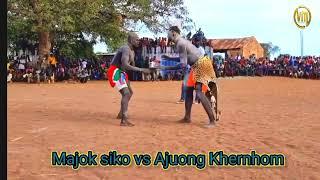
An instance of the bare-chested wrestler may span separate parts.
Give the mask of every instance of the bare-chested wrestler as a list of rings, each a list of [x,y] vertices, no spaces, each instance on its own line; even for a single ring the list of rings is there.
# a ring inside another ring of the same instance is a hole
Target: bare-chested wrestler
[[[121,47],[118,50],[112,61],[109,69],[107,75],[111,86],[117,88],[122,96],[121,103],[120,111],[117,118],[121,120],[120,126],[135,126],[128,121],[128,104],[133,94],[128,78],[127,71],[134,71],[146,73],[150,73],[149,69],[135,67],[134,59],[135,55],[134,51],[139,45],[139,36],[135,33],[129,33],[128,38],[128,44]]]
[[[218,121],[217,100],[217,93],[216,76],[212,65],[212,61],[206,56],[203,56],[199,49],[195,46],[189,41],[181,37],[180,33],[180,29],[176,26],[172,26],[169,30],[168,35],[168,39],[172,40],[176,45],[176,49],[179,54],[180,60],[181,61],[177,66],[169,67],[161,67],[161,69],[172,70],[186,67],[187,63],[191,66],[191,70],[187,77],[185,81],[186,90],[185,109],[185,117],[179,122],[186,123],[191,123],[191,112],[193,101],[193,92],[195,87],[196,93],[208,116],[210,121],[209,126],[215,125],[215,121]],[[211,104],[209,100],[204,93],[209,90],[214,95],[216,100],[215,107],[215,115],[213,112]],[[169,59],[171,58],[165,55],[164,54],[163,58]]]

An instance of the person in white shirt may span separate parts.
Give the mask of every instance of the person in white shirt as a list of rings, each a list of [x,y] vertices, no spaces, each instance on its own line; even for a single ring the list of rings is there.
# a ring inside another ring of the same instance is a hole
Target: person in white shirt
[[[8,71],[7,79],[7,83],[12,83],[12,78],[13,76],[11,70]]]
[[[23,73],[25,69],[25,68],[26,61],[23,56],[22,58],[18,60],[19,64],[18,65],[18,69],[19,69],[21,73]]]
[[[82,69],[86,69],[87,64],[86,60],[83,60],[82,63]]]

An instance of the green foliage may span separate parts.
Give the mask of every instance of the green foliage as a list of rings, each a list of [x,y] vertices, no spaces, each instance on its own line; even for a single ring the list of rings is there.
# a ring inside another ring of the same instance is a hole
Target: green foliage
[[[71,43],[70,41],[66,42],[64,41],[59,43],[59,46],[58,46],[60,54],[62,54],[67,57],[74,58],[72,59],[85,58],[94,58],[95,56],[95,54],[93,52],[93,44],[88,41],[84,39],[78,39],[80,40],[74,39]]]
[[[274,53],[278,53],[280,52],[280,48],[278,46],[274,45],[270,42],[268,43],[261,43],[262,48],[263,46],[264,52],[264,57],[266,57],[270,58],[270,56],[276,54]]]
[[[37,34],[30,29],[32,29],[31,22],[30,20],[13,16],[9,13],[8,12],[7,25],[7,30],[8,28],[7,34],[8,44],[7,46],[12,50],[24,49],[35,44],[34,42],[37,40]]]
[[[137,24],[144,23],[151,31],[156,33],[165,31],[170,25],[170,20],[175,19],[183,20],[183,29],[190,29],[191,19],[188,18],[188,13],[183,4],[183,0],[93,0],[91,1],[83,0],[8,0],[8,32],[9,42],[15,45],[21,37],[28,38],[32,40],[38,40],[36,35],[40,32],[50,32],[50,34],[56,34],[53,38],[57,43],[62,41],[55,39],[57,34],[65,36],[63,47],[65,47],[64,53],[74,54],[84,41],[79,44],[70,34],[90,34],[92,39],[85,42],[92,45],[92,42],[99,37],[102,41],[106,43],[110,51],[113,51],[126,41],[126,35],[129,30],[137,30]]]

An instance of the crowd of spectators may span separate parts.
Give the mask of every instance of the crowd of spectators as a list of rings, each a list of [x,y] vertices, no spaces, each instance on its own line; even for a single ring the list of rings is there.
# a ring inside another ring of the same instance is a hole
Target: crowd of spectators
[[[105,72],[108,66],[108,62],[104,61],[99,61],[92,59],[73,59],[73,60],[63,57],[58,58],[52,54],[42,60],[35,63],[28,60],[27,56],[15,57],[9,57],[7,65],[7,82],[19,82],[38,83],[42,82],[53,83],[57,81],[71,81],[84,83],[88,80],[98,80],[105,79]]]
[[[57,57],[51,53],[44,59],[34,64],[28,56],[14,57],[9,57],[7,67],[8,72],[7,77],[7,82],[19,82],[38,83],[42,82],[53,83],[57,81],[74,82],[79,82],[84,83],[90,80],[106,80],[105,74],[110,64],[110,59],[103,59],[99,60],[93,59],[73,59],[73,60],[63,57]],[[253,55],[248,58],[248,59],[238,56],[225,59],[218,57],[213,57],[213,62],[216,74],[219,77],[250,76],[282,76],[295,78],[320,79],[320,57],[311,56],[301,57],[296,57],[288,55],[281,55],[277,58],[271,60],[267,58],[257,58]],[[148,75],[136,72],[130,72],[129,78],[134,81],[142,81],[173,80],[181,80],[184,78],[184,74],[183,70],[170,70],[163,74],[158,71]],[[138,59],[136,66],[144,68],[154,68],[160,65],[160,60],[155,56],[146,56],[146,57]]]
[[[261,58],[257,59],[253,56],[247,59],[240,57],[229,58],[225,60],[219,59],[215,60],[215,66],[216,72],[218,77],[232,76],[282,76],[295,78],[318,79],[320,78],[320,57],[311,56],[301,57],[296,57],[288,55],[282,55],[272,60],[265,58]]]
[[[140,39],[141,45],[144,50],[147,54],[165,53],[174,53],[175,51],[175,46],[173,42],[170,42],[166,39],[168,38],[161,37],[153,39],[152,38],[148,38],[144,37],[145,38]],[[159,49],[159,51],[156,50]],[[168,48],[169,47],[171,48]]]

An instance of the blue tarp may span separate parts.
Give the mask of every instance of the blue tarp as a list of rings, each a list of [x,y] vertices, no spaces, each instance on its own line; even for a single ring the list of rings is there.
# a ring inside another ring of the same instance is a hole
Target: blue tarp
[[[180,58],[177,58],[173,60],[169,60],[163,59],[160,61],[160,65],[163,66],[175,66],[180,62]],[[173,71],[171,70],[161,70],[161,75],[164,77],[167,73]]]

